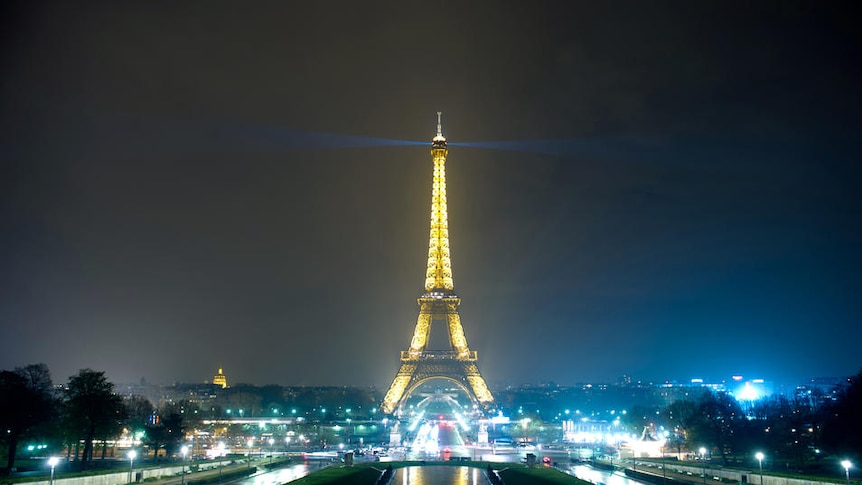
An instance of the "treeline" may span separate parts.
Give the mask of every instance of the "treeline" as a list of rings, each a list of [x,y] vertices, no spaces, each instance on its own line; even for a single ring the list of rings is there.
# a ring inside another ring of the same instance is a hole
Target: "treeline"
[[[245,384],[238,384],[226,389],[219,389],[216,397],[207,401],[205,409],[200,410],[205,417],[213,419],[238,416],[242,410],[244,417],[301,417],[313,421],[347,419],[375,419],[380,398],[374,389],[366,388],[319,386],[287,387],[274,385],[256,386]]]
[[[148,454],[156,458],[176,456],[188,431],[200,427],[203,420],[237,417],[297,417],[320,433],[315,423],[350,419],[359,420],[375,418],[379,397],[373,389],[338,387],[286,387],[270,385],[261,387],[241,384],[206,395],[203,406],[181,396],[195,396],[194,392],[179,392],[175,389],[167,394],[160,393],[150,397],[128,393],[121,395],[107,379],[104,372],[84,368],[63,384],[55,385],[46,364],[35,364],[0,372],[0,431],[0,455],[6,458],[4,467],[0,466],[0,474],[14,469],[16,457],[23,455],[22,447],[35,442],[47,448],[37,450],[40,456],[65,454],[67,461],[75,463],[82,469],[92,467],[94,458],[107,458],[112,450],[105,444],[123,435],[140,439]],[[194,391],[197,386],[189,386],[188,391]]]
[[[15,461],[22,445],[35,442],[44,447],[43,454],[56,454],[65,451],[68,460],[79,463],[79,468],[87,468],[92,461],[95,453],[94,443],[102,442],[101,458],[105,458],[107,452],[106,441],[121,436],[124,431],[143,437],[145,446],[152,449],[154,457],[173,455],[182,439],[186,428],[192,424],[197,414],[195,405],[185,401],[163,403],[157,410],[148,399],[138,396],[124,398],[116,393],[113,384],[107,380],[104,373],[84,368],[70,378],[64,386],[54,386],[48,368],[43,364],[34,364],[8,371],[0,371],[0,428],[4,431],[0,437],[0,447],[6,458],[6,466],[1,470],[7,474],[15,468]]]
[[[839,389],[834,400],[820,404],[805,398],[790,399],[783,396],[773,396],[743,406],[730,394],[709,392],[694,400],[680,400],[660,409],[633,408],[628,414],[631,425],[649,429],[656,434],[667,433],[667,452],[698,454],[700,448],[706,448],[710,456],[719,458],[726,465],[741,459],[750,465],[756,452],[764,452],[771,467],[793,470],[810,470],[826,460],[837,458],[851,458],[858,462],[862,455],[862,371]]]

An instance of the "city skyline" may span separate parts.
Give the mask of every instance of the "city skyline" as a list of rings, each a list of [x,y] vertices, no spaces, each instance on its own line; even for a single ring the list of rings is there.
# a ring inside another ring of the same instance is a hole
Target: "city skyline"
[[[410,340],[425,272],[435,113],[442,110],[449,149],[447,172],[452,269],[466,336],[487,382],[610,382],[625,374],[653,381],[744,374],[785,382],[797,378],[854,375],[862,366],[857,350],[862,334],[860,208],[860,37],[842,6],[800,2],[744,5],[621,2],[613,5],[528,6],[513,2],[463,5],[288,6],[278,3],[255,9],[98,3],[79,8],[54,2],[5,6],[1,129],[0,218],[4,227],[0,265],[0,369],[45,362],[58,383],[84,367],[104,371],[113,382],[198,382],[220,367],[257,385],[373,385],[384,389],[398,367],[398,354]]]
[[[700,388],[730,393],[739,400],[754,401],[774,395],[792,396],[801,389],[815,387],[824,391],[832,391],[846,384],[852,375],[804,377],[786,381],[773,381],[767,376],[756,376],[728,375],[713,379],[705,379],[698,376],[683,380],[644,380],[625,374],[612,381],[587,381],[562,384],[551,381],[547,382],[505,382],[489,383],[489,387],[494,391],[524,387],[551,387],[570,388],[600,386],[638,387],[651,388]],[[164,387],[214,385],[224,388],[252,386],[258,388],[272,386],[289,387],[337,387],[374,388],[383,394],[386,388],[373,385],[342,386],[338,385],[300,385],[248,382],[241,379],[235,380],[226,380],[234,378],[223,373],[223,369],[219,369],[219,373],[215,376],[195,382],[186,382],[175,380],[168,383],[159,383],[147,381],[144,377],[140,382],[115,382],[119,388],[133,388],[139,385]],[[757,390],[753,395],[748,390],[753,387]],[[221,378],[225,379],[223,384]]]

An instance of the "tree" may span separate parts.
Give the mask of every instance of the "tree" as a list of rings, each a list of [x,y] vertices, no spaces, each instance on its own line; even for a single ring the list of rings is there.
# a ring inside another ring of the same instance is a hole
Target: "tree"
[[[174,455],[185,437],[185,433],[188,428],[199,424],[197,404],[184,400],[177,402],[168,402],[161,406],[153,423],[147,427],[146,436],[147,445],[154,449],[154,458],[158,458],[160,449],[164,448],[166,458]]]
[[[67,418],[71,429],[84,439],[84,448],[82,458],[85,464],[91,461],[93,457],[93,442],[95,438],[106,438],[118,435],[122,428],[122,424],[125,417],[125,409],[119,396],[114,393],[114,385],[108,381],[103,372],[99,372],[89,369],[83,369],[69,379],[66,403]]]
[[[755,403],[752,407],[752,415],[756,433],[752,442],[766,447],[775,461],[782,460],[788,464],[795,462],[797,468],[803,468],[807,461],[813,457],[819,425],[816,421],[816,416],[810,400],[797,398],[789,399],[783,396],[772,396]]]
[[[661,418],[666,428],[672,430],[668,440],[668,445],[676,449],[677,454],[681,454],[683,445],[686,441],[687,431],[692,424],[697,412],[697,405],[694,401],[684,400],[679,400],[670,404],[661,411]]]
[[[154,407],[150,401],[145,397],[137,395],[132,395],[123,402],[126,408],[126,425],[132,434],[139,432],[145,431],[153,416],[155,411]]]
[[[726,466],[728,455],[736,451],[747,424],[746,418],[737,401],[730,395],[723,392],[717,393],[707,393],[698,401],[697,408],[688,429],[688,442],[706,445],[710,450],[718,450],[723,462]]]
[[[260,414],[262,410],[261,406],[262,400],[261,396],[252,392],[247,392],[237,385],[236,389],[227,395],[227,404],[228,408],[232,408],[235,412],[243,411],[244,416],[249,417]]]
[[[654,419],[656,415],[656,410],[639,405],[634,405],[627,413],[623,415],[621,420],[623,425],[639,434],[646,428],[650,427],[654,423]]]
[[[13,469],[18,445],[21,439],[26,437],[29,432],[41,424],[50,420],[52,414],[56,409],[53,397],[50,373],[44,364],[33,364],[22,368],[17,368],[13,371],[0,371],[0,429],[5,430],[3,436],[7,449],[7,465],[4,471],[9,472]]]
[[[823,446],[831,452],[845,455],[858,457],[862,456],[862,415],[859,411],[862,407],[862,370],[853,377],[849,379],[848,384],[841,389],[836,400],[833,404],[826,406],[822,436]]]

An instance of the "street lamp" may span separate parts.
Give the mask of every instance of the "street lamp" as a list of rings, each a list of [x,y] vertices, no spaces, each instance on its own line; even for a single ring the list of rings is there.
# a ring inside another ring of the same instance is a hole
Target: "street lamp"
[[[662,441],[661,448],[661,464],[662,468],[663,484],[667,484],[666,470],[665,455],[664,449],[666,441]]]
[[[132,484],[133,463],[133,462],[136,457],[136,451],[134,450],[130,450],[127,455],[130,460],[129,478],[128,483]]]
[[[218,481],[220,484],[222,478],[223,458],[226,454],[225,448],[225,444],[223,442],[219,442],[217,448],[219,460],[218,472]]]
[[[848,460],[844,460],[840,462],[843,467],[844,467],[846,476],[846,481],[847,485],[850,485],[849,470],[852,466],[852,463]]]
[[[181,450],[182,458],[182,468],[181,481],[181,485],[184,485],[185,481],[184,482],[185,476],[185,470],[186,458],[188,451],[189,451],[188,446],[182,446]]]
[[[53,485],[54,475],[54,471],[56,466],[59,462],[59,458],[55,457],[51,457],[48,461],[48,465],[50,466],[51,470],[50,481],[50,485]]]
[[[703,483],[704,485],[706,484],[705,467],[705,455],[706,451],[707,451],[705,447],[700,447],[699,451],[701,455],[702,469],[702,473]]]
[[[251,458],[251,451],[253,443],[253,439],[249,439],[247,443],[248,447],[248,455],[247,468],[250,468]]]
[[[272,438],[269,439],[270,451],[270,465],[272,465],[273,457],[273,451],[274,439]]]
[[[760,479],[760,485],[763,485],[763,473],[762,462],[765,456],[762,452],[757,452],[755,456],[759,463]]]

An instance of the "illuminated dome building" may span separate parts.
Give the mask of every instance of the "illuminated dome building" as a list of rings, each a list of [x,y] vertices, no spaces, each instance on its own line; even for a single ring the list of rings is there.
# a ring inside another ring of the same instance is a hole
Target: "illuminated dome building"
[[[226,376],[223,372],[223,368],[219,368],[217,374],[213,378],[213,385],[220,385],[223,389],[228,387],[227,382]]]

